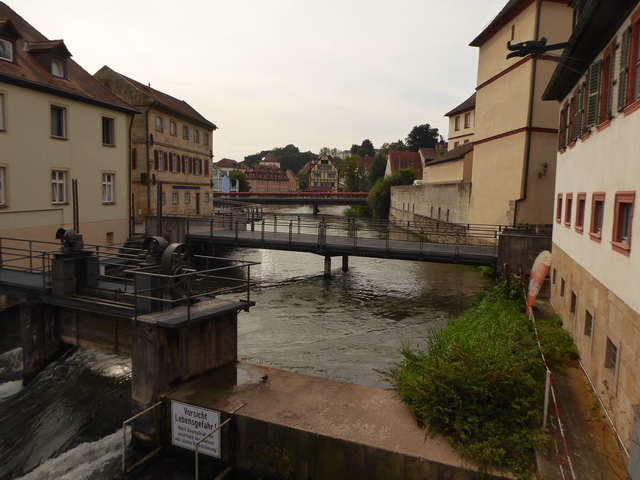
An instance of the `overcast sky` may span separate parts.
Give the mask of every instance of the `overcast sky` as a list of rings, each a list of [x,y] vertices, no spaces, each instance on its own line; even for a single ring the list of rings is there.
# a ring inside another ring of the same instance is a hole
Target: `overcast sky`
[[[302,151],[318,152],[322,147],[346,149],[368,137],[377,149],[384,143],[404,139],[413,126],[428,123],[446,137],[448,125],[444,114],[472,94],[476,83],[477,49],[467,45],[495,16],[508,0],[114,0],[103,2],[88,0],[3,0],[49,39],[63,39],[76,62],[93,74],[105,64],[123,74],[183,100],[220,128],[214,134],[214,161],[227,157],[240,161],[247,155],[293,143]]]

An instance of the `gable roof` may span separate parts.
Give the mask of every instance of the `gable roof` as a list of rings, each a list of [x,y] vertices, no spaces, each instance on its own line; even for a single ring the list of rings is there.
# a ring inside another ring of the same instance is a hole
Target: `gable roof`
[[[468,142],[468,143],[460,145],[440,156],[425,166],[427,167],[438,164],[443,163],[449,162],[461,159],[474,148],[473,142]]]
[[[562,100],[568,94],[591,64],[595,58],[607,45],[625,20],[640,2],[640,0],[590,0],[585,6],[552,76],[551,80],[542,96],[543,100]],[[616,57],[616,62],[620,61]]]
[[[476,95],[475,91],[472,95],[460,104],[445,114],[448,117],[461,113],[471,110],[475,109],[476,101]]]
[[[505,25],[535,0],[509,0],[503,8],[497,15],[469,45],[472,46],[479,47],[483,44],[501,28]]]
[[[419,149],[419,153],[421,157],[425,164],[437,158],[438,155],[437,150],[435,147],[424,147]]]
[[[416,173],[416,179],[422,179],[423,166],[421,160],[419,152],[397,151],[389,151],[388,156],[388,161],[391,173],[395,173],[400,169],[412,168]]]
[[[152,101],[153,105],[158,108],[168,111],[215,131],[218,127],[204,117],[186,102],[160,91],[117,72],[105,65],[93,76],[99,76],[110,73],[125,82]]]
[[[224,158],[213,164],[217,166],[224,168],[237,168],[239,169],[244,168],[244,165],[234,160],[226,158]]]
[[[11,84],[111,109],[128,113],[139,113],[136,109],[118,97],[105,87],[69,57],[70,53],[62,40],[49,40],[8,6],[0,0],[0,28],[3,32],[8,33],[15,38],[14,62],[0,61],[0,82]],[[60,78],[53,75],[38,59],[38,53],[52,53],[65,58],[66,68],[66,78]]]

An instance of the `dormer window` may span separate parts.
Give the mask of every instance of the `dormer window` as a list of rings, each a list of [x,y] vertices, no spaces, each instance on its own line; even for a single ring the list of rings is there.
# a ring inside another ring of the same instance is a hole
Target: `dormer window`
[[[55,77],[65,78],[65,67],[64,60],[56,58],[52,58],[51,61],[51,71],[52,75],[57,76]]]
[[[13,62],[13,46],[12,42],[0,38],[0,59],[6,60],[12,62]]]

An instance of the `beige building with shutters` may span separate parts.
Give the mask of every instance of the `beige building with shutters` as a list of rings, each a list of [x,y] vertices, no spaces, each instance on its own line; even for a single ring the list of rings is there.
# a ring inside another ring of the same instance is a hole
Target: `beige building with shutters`
[[[93,76],[115,94],[142,112],[134,118],[132,130],[131,163],[131,201],[136,224],[144,223],[145,216],[156,214],[161,203],[163,215],[206,215],[212,213],[211,165],[213,156],[213,132],[217,127],[185,102],[116,72],[106,65]],[[160,181],[162,190],[159,198],[157,189]]]
[[[71,59],[71,54],[62,40],[49,40],[5,4],[0,1],[0,236],[56,242],[55,234],[60,227],[74,227],[74,203],[77,208],[79,230],[87,244],[112,244],[125,242],[129,235],[129,128],[136,109],[113,94]],[[72,180],[77,180],[77,195],[73,195]]]
[[[632,440],[632,431],[640,429],[640,313],[640,223],[634,207],[640,184],[640,1],[636,0],[593,0],[577,5],[574,32],[544,94],[544,98],[560,106],[555,205],[551,274],[551,301],[579,348],[582,363],[632,458],[640,459],[640,445]],[[640,473],[640,464],[630,465],[630,470]]]

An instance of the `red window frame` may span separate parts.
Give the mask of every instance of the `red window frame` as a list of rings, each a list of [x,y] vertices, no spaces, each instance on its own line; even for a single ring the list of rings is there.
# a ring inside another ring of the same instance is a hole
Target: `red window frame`
[[[640,94],[637,99],[635,94],[639,94],[635,90],[638,72],[636,65],[640,59],[639,57],[640,53],[638,45],[639,45],[640,29],[640,9],[637,9],[631,18],[631,33],[628,71],[628,75],[626,89],[625,114],[628,114],[640,108]]]
[[[560,224],[562,217],[562,203],[563,197],[562,193],[557,194],[556,207],[556,213],[555,217],[556,223]]]
[[[454,121],[455,123],[455,131],[459,131],[460,129],[460,115],[456,116]]]
[[[565,227],[570,228],[571,223],[572,207],[573,197],[573,193],[567,193],[566,196],[565,208],[564,217],[564,223]]]
[[[581,192],[577,194],[576,212],[575,223],[575,231],[582,234],[584,229],[584,224],[586,205],[586,192]]]
[[[631,249],[631,239],[635,198],[636,191],[620,191],[615,193],[614,206],[614,220],[612,234],[612,239],[611,243],[613,250],[628,256]],[[629,215],[627,227],[628,232],[626,238],[624,236],[625,215],[623,215],[623,205],[627,205]]]
[[[465,113],[464,122],[464,128],[470,128],[470,113]]]
[[[591,213],[590,226],[589,235],[591,239],[599,243],[601,241],[602,233],[602,228],[604,221],[604,214],[605,196],[605,192],[595,192],[592,194]],[[601,202],[601,207],[600,211],[601,215],[601,222],[599,226],[601,231],[598,231],[598,224],[599,216],[598,218],[596,207],[598,202]]]

